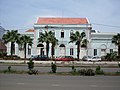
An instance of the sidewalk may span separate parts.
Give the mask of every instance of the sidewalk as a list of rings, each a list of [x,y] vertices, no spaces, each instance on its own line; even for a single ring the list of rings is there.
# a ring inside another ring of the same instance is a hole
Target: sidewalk
[[[56,64],[60,64],[69,65],[73,64],[71,65],[75,64],[76,65],[118,65],[118,62],[120,65],[120,60],[119,62],[115,61],[110,62],[108,61],[95,62],[85,61],[56,61]],[[0,60],[0,63],[7,63],[20,64],[24,64],[28,62],[28,60]],[[55,61],[34,61],[35,64],[51,64],[52,62],[55,63]]]

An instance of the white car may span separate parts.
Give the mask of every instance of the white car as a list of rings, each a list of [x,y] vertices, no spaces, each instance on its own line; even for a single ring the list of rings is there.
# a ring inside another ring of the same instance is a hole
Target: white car
[[[92,58],[92,56],[85,56],[81,59],[84,61],[90,61]]]
[[[93,56],[91,61],[101,61],[101,57],[97,56]]]
[[[101,61],[101,57],[97,56],[85,56],[81,59],[84,61]]]

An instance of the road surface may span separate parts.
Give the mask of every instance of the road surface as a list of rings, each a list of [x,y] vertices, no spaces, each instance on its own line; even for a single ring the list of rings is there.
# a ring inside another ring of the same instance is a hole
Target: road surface
[[[0,74],[0,90],[119,90],[120,88],[120,76],[67,76],[51,75],[35,75],[19,74]]]
[[[28,71],[28,67],[27,64],[24,65],[13,65],[11,66],[11,69],[14,69],[14,70],[19,70],[21,71],[24,70],[24,71]],[[50,72],[51,71],[51,67],[43,67],[43,66],[41,67],[40,65],[35,66],[34,69],[38,70],[39,72]],[[72,70],[71,67],[57,67],[57,72],[70,72]],[[106,68],[101,68],[101,69],[106,72],[117,72],[117,71],[120,71],[120,68],[115,68],[115,67],[107,68],[107,67]],[[12,64],[0,64],[0,70],[5,70],[8,69],[8,66]],[[79,70],[84,68],[85,69],[86,67],[75,67],[76,68],[76,70]],[[95,67],[90,67],[95,70]],[[88,67],[87,67],[88,68]]]

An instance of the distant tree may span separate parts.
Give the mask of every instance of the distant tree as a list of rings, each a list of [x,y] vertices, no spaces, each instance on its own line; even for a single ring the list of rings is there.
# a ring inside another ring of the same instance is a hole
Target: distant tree
[[[120,33],[118,33],[118,34],[113,36],[112,40],[112,44],[113,43],[118,46],[118,56],[120,56]]]
[[[111,53],[107,53],[107,55],[105,57],[106,60],[111,61],[118,59],[117,58],[117,52],[113,52]]]
[[[77,31],[71,35],[70,38],[70,44],[72,42],[73,43],[74,41],[77,46],[77,57],[79,60],[80,50],[81,44],[84,39],[85,35],[86,36],[85,32],[80,33]]]
[[[18,41],[18,44],[22,46],[23,46],[24,50],[24,58],[26,58],[26,53],[27,45],[28,45],[32,46],[33,42],[32,43],[33,39],[29,36],[23,35],[23,37],[22,35]]]
[[[87,48],[88,42],[90,42],[86,39],[83,39],[81,46],[82,47]]]
[[[54,47],[55,49],[55,47],[58,43],[58,39],[56,39],[56,38],[53,34],[51,37],[51,41],[50,39],[52,45],[51,54],[53,59],[53,56],[55,52]]]
[[[7,43],[11,42],[11,56],[13,56],[14,44],[15,42],[18,43],[18,40],[20,35],[17,30],[12,30],[10,31],[9,31],[5,34],[3,35],[2,39],[3,39],[5,43]]]
[[[52,31],[47,32],[46,30],[45,33],[41,33],[40,37],[38,38],[38,42],[43,42],[41,43],[45,42],[46,44],[46,52],[48,58],[49,49],[49,45],[51,42],[51,36],[53,35]]]
[[[82,47],[86,49],[87,51],[87,56],[88,54],[88,45],[89,41],[87,39],[83,39],[81,46]]]

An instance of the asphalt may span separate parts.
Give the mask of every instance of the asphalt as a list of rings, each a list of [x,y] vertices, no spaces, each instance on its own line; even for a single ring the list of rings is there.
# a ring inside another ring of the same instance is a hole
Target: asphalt
[[[0,64],[0,70],[7,70],[9,65],[10,66],[11,66],[11,68],[11,69],[21,71],[28,71],[28,66],[26,65],[12,65],[12,67],[11,64],[6,64],[8,65],[4,64]],[[40,64],[38,67],[38,65],[33,68],[37,70],[40,72],[50,72],[51,71],[51,67],[43,67],[42,65],[42,68]],[[120,68],[110,67],[112,68],[104,68],[106,67],[102,68],[104,67],[100,68],[105,72],[115,72],[120,71]],[[57,72],[69,72],[73,69],[71,67],[57,67]],[[83,69],[90,68],[95,70],[97,68],[93,67],[75,67],[77,71],[78,70]]]
[[[22,74],[24,75],[18,74],[0,74],[0,90],[119,90],[120,88],[120,76],[67,76],[51,75],[32,75]]]

